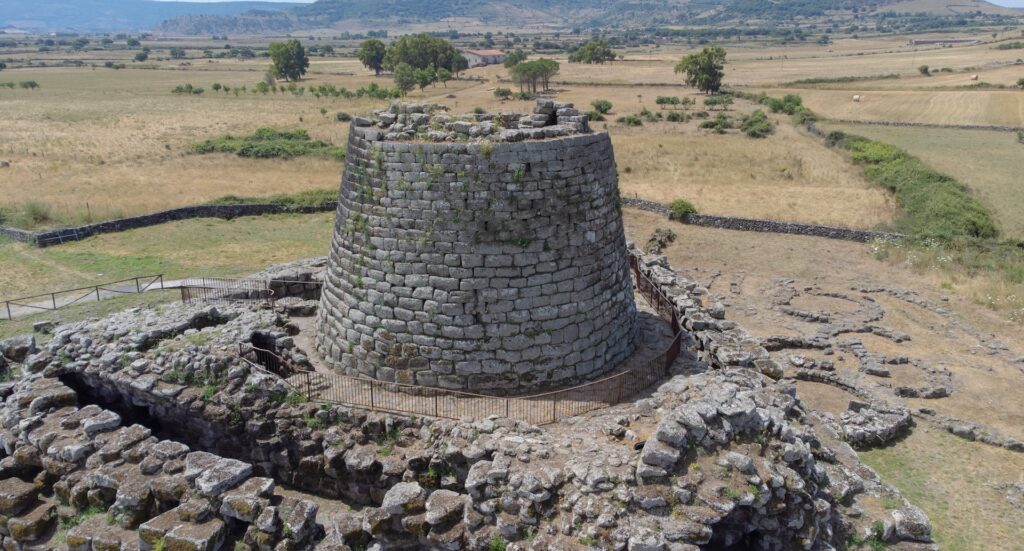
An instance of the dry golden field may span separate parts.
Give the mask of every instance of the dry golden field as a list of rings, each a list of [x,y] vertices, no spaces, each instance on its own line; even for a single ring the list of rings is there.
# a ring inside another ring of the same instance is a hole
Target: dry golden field
[[[325,98],[290,94],[214,93],[210,87],[215,81],[233,88],[255,85],[266,62],[195,62],[181,70],[56,68],[7,71],[15,79],[31,77],[39,82],[41,90],[1,90],[0,154],[13,162],[0,183],[4,206],[39,201],[51,206],[57,219],[69,222],[106,219],[198,203],[226,195],[261,196],[337,186],[341,163],[322,159],[254,160],[223,154],[196,156],[188,151],[192,143],[230,133],[244,134],[263,126],[307,129],[313,137],[343,145],[348,125],[335,121],[336,112],[362,113],[386,105],[382,100]],[[608,123],[594,123],[597,129],[608,128],[618,150],[623,193],[659,200],[687,197],[705,212],[871,228],[891,222],[896,211],[890,199],[880,190],[872,189],[847,161],[781,120],[777,134],[757,143],[735,132],[722,136],[696,128],[698,123],[651,123],[633,130],[613,122],[617,116],[634,114],[645,108],[658,110],[655,100],[658,95],[688,95],[700,101],[700,95],[682,86],[651,87],[563,85],[558,97],[587,109],[593,99],[609,99],[615,107]],[[473,69],[469,74],[492,79],[485,83],[462,81],[410,93],[409,101],[438,101],[461,113],[480,107],[490,110],[530,110],[531,102],[497,100],[492,93],[504,68]],[[353,59],[314,61],[304,86],[326,83],[353,89],[375,82],[388,86],[391,80],[371,76]],[[170,89],[187,82],[207,89],[201,96],[173,95]],[[728,114],[737,117],[755,108],[742,102]]]

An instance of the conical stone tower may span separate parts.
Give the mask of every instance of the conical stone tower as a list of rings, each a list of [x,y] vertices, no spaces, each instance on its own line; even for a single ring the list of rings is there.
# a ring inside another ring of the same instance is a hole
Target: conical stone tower
[[[541,99],[533,114],[451,116],[432,106],[396,104],[373,120],[357,118],[352,123],[332,246],[317,324],[317,348],[329,364],[341,373],[387,381],[488,393],[523,393],[572,385],[608,373],[632,351],[638,323],[628,268],[613,149],[607,133],[590,133],[586,117],[568,105]]]

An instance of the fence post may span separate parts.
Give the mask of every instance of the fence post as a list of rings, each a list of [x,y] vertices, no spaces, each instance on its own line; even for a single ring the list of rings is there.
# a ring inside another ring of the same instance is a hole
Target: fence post
[[[622,402],[622,398],[623,382],[624,377],[620,376],[618,381],[617,398],[615,403],[617,404]]]
[[[438,399],[438,395],[435,391],[434,396],[434,415],[435,417],[439,417],[439,408]]]
[[[11,313],[10,302],[8,301],[6,302],[5,302],[8,318],[8,320],[13,320],[12,314]]]
[[[53,306],[53,310],[56,310],[57,308],[55,297],[55,293],[51,293],[51,297]]]
[[[557,398],[553,398],[552,401],[551,422],[553,423],[557,420],[556,418],[556,414]]]
[[[140,282],[138,277],[135,277],[135,281],[136,285],[137,293],[141,293],[141,289]]]
[[[101,299],[100,294],[100,290],[99,286],[96,286],[95,290],[96,294],[96,299],[98,303]]]
[[[371,409],[375,409],[374,391],[375,386],[374,382],[370,381],[372,382],[368,383],[370,388],[370,407]]]

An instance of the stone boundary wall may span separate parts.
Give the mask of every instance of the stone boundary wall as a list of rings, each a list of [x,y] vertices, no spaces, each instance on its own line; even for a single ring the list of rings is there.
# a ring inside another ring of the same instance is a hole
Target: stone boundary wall
[[[1020,127],[996,125],[959,125],[927,123],[881,120],[874,121],[868,120],[840,119],[830,119],[822,119],[820,122],[844,124],[857,124],[883,126],[912,127],[969,130],[982,130],[1012,132],[1024,131],[1024,127]]]
[[[863,242],[867,242],[876,239],[894,239],[906,237],[905,235],[897,233],[862,230],[829,226],[732,217],[696,214],[675,215],[666,205],[651,201],[622,197],[622,203],[626,206],[665,215],[671,220],[690,225],[745,231],[802,235]]]
[[[330,202],[314,206],[292,207],[270,204],[204,205],[177,208],[153,213],[81,226],[37,232],[32,232],[15,228],[0,226],[0,233],[14,240],[43,247],[81,240],[96,234],[111,233],[146,227],[174,221],[196,218],[217,218],[230,219],[243,216],[254,216],[270,214],[309,213],[330,211],[336,209],[336,203]]]
[[[725,319],[725,306],[721,303],[710,299],[709,291],[698,283],[672,270],[665,255],[644,255],[630,243],[629,253],[637,258],[639,268],[674,305],[681,325],[693,337],[698,358],[717,369],[737,367],[758,369],[762,373],[774,379],[780,378],[783,373],[781,366],[771,358],[759,339],[734,322]]]

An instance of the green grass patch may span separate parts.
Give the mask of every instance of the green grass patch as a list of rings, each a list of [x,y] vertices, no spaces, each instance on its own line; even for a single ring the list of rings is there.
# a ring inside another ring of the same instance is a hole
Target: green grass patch
[[[945,240],[960,238],[990,239],[999,236],[994,218],[970,193],[966,186],[950,176],[939,172],[900,148],[863,137],[837,131],[829,134],[826,144],[848,150],[853,161],[864,167],[866,177],[872,182],[892,192],[906,214],[898,223],[898,229],[917,238],[934,238]]]
[[[312,140],[305,129],[291,130],[266,128],[257,129],[252,135],[239,137],[228,135],[224,137],[205,141],[192,146],[192,152],[200,154],[204,154],[220,152],[225,153],[233,153],[241,157],[258,158],[280,158],[287,159],[302,156],[315,156],[339,160],[345,160],[345,149],[320,140]]]
[[[781,87],[804,86],[824,84],[831,84],[848,83],[862,81],[887,80],[899,79],[900,75],[895,73],[889,74],[866,76],[852,76],[830,77],[824,77],[801,79],[783,83]]]

